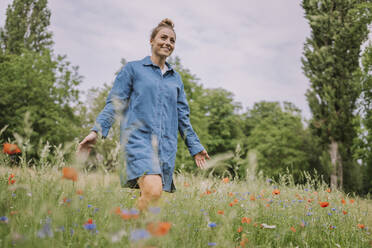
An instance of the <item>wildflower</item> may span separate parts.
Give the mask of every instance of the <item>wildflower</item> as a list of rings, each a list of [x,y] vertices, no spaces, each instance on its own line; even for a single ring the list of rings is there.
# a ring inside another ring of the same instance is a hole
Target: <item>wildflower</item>
[[[208,246],[216,246],[218,244],[214,242],[210,242],[209,241]]]
[[[234,196],[234,193],[230,192],[227,194],[231,197]]]
[[[39,238],[43,238],[48,237],[52,238],[54,236],[53,231],[51,227],[49,222],[48,222],[44,224],[42,229],[39,230],[37,234]]]
[[[306,188],[303,190],[307,192],[310,190]]]
[[[228,183],[229,182],[229,178],[227,177],[225,178],[223,178],[222,181],[224,183]]]
[[[88,204],[87,207],[90,208],[93,206],[90,204]]]
[[[189,187],[189,184],[186,182],[184,182],[184,187]]]
[[[162,236],[166,235],[169,231],[171,227],[171,223],[167,222],[160,222],[156,223],[149,223],[146,228],[148,232],[152,234],[154,236]]]
[[[323,208],[328,207],[329,206],[329,202],[319,202],[320,206]]]
[[[241,221],[242,224],[246,223],[249,224],[251,223],[251,218],[243,217]]]
[[[347,211],[342,211],[345,216],[347,213]]]
[[[205,194],[208,195],[212,193],[210,190],[206,190]]]
[[[207,225],[212,228],[213,228],[217,226],[217,224],[213,222],[211,222]]]
[[[64,203],[68,203],[67,204],[71,202],[71,199],[69,199],[66,197],[64,197],[63,200]]]
[[[312,216],[313,215],[312,212],[308,212],[307,215],[308,216]]]
[[[355,202],[353,201],[355,200],[351,199],[348,201],[352,204]]]
[[[303,220],[302,220],[300,224],[300,226],[304,228],[304,227],[308,225],[308,223]]]
[[[219,210],[218,209],[217,214],[223,215],[224,213],[224,211],[223,210]]]
[[[12,211],[11,210],[10,215],[13,215],[18,214],[18,211]]]
[[[333,208],[330,210],[335,211],[336,211],[336,208]]]
[[[87,230],[95,230],[96,228],[96,224],[94,224],[92,219],[91,218],[89,219],[88,220],[84,225],[84,228]]]
[[[81,195],[83,194],[83,190],[79,189],[77,191],[76,189],[76,194]]]
[[[0,218],[0,222],[8,223],[8,218],[5,216],[1,216]]]
[[[16,176],[14,174],[10,174],[10,176],[8,178],[8,185],[13,184],[15,183],[15,179],[12,179]]]
[[[62,170],[62,174],[63,174],[62,178],[67,179],[74,181],[77,181],[78,177],[77,171],[74,168],[70,167],[64,167]]]
[[[331,230],[336,228],[336,226],[332,226],[331,224],[330,228]]]
[[[291,225],[290,229],[292,232],[296,232],[296,229],[292,226]]]
[[[248,239],[246,238],[244,238],[240,243],[241,248],[242,247],[245,247],[245,244],[248,243]]]
[[[251,201],[255,201],[255,196],[253,195],[251,195],[250,198]]]
[[[147,230],[143,229],[136,229],[132,231],[130,235],[130,240],[132,241],[136,241],[149,238],[150,237],[150,233]]]
[[[230,205],[228,206],[232,207],[236,204],[233,202],[232,202],[228,204]]]
[[[364,229],[365,227],[365,225],[363,224],[357,224],[357,227],[361,229]]]
[[[15,144],[4,143],[3,146],[3,153],[5,153],[9,155],[12,155],[21,153],[21,151],[19,147]]]
[[[332,216],[332,213],[328,213],[329,216]]]
[[[342,197],[341,202],[344,206],[346,203],[345,199],[343,198]]]
[[[280,194],[280,190],[278,189],[274,189],[272,193],[274,195],[279,195]]]
[[[243,227],[241,226],[240,225],[237,231],[239,233],[243,231]]]
[[[331,189],[329,187],[326,191],[329,193],[331,193]]]

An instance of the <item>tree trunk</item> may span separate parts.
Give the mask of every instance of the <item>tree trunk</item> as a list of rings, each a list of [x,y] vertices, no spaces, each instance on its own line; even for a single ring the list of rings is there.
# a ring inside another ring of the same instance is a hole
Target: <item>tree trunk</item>
[[[332,166],[330,179],[331,183],[331,188],[333,189],[337,189],[338,185],[337,174],[337,167],[339,154],[338,153],[338,143],[331,138],[331,143],[329,147],[329,152],[331,160],[331,164]]]

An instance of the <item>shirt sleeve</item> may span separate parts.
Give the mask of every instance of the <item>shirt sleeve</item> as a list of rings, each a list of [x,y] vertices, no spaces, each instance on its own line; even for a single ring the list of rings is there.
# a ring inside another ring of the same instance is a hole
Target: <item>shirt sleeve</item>
[[[90,131],[100,132],[104,138],[108,135],[109,130],[115,121],[117,113],[120,116],[127,107],[130,97],[132,90],[132,86],[133,82],[132,77],[130,71],[130,64],[126,64],[122,70],[118,74],[115,79],[113,87],[108,95],[104,109],[100,113],[97,118],[94,126]]]
[[[192,127],[189,117],[190,112],[186,97],[184,90],[184,86],[182,82],[181,84],[181,88],[178,97],[177,101],[178,121],[178,127],[180,134],[186,145],[191,155],[193,156],[198,153],[204,150],[204,148],[201,144],[199,139]]]

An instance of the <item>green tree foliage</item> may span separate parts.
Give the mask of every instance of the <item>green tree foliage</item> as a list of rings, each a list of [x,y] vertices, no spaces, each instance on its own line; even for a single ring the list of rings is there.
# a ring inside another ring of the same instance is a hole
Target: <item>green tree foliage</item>
[[[357,122],[354,113],[356,109],[357,100],[361,92],[361,86],[359,61],[362,43],[368,38],[368,25],[372,19],[372,7],[369,0],[302,0],[302,6],[305,11],[305,16],[311,28],[311,36],[306,40],[304,48],[303,68],[306,76],[310,79],[311,85],[306,95],[313,115],[313,119],[310,126],[316,136],[320,137],[323,149],[329,152],[322,155],[323,166],[331,166],[331,187],[342,187],[344,179],[352,181],[356,179],[344,174],[345,166],[352,167],[347,169],[352,171],[356,164],[352,159],[352,148],[356,133]],[[346,180],[344,186],[348,186]]]
[[[283,109],[278,102],[267,102],[263,101],[258,103],[254,104],[253,108],[249,110],[246,115],[246,120],[253,128],[247,140],[247,146],[249,150],[255,150],[258,155],[258,166],[256,170],[263,171],[264,175],[275,178],[289,170],[299,182],[300,180],[300,173],[310,168],[309,143],[308,141],[309,137],[303,126],[301,119],[301,113],[299,109],[289,102],[284,102]]]
[[[79,134],[81,120],[76,111],[76,107],[79,102],[79,92],[77,88],[82,79],[78,74],[78,67],[74,67],[66,60],[66,56],[55,56],[50,47],[52,43],[51,34],[46,28],[49,24],[50,12],[47,8],[47,1],[41,0],[15,0],[7,9],[7,16],[5,25],[0,32],[0,42],[1,46],[0,53],[0,127],[9,125],[2,136],[6,139],[12,139],[14,132],[24,136],[23,118],[26,112],[30,112],[30,121],[32,125],[31,143],[36,146],[41,140],[48,141],[53,145],[71,141]]]
[[[369,44],[364,53],[362,61],[363,67],[363,92],[361,101],[362,111],[362,127],[360,133],[359,152],[357,156],[362,165],[363,183],[363,193],[372,193],[372,44]]]
[[[3,49],[12,54],[21,54],[23,49],[30,51],[40,52],[49,47],[53,44],[52,35],[47,29],[50,24],[51,11],[47,7],[47,0],[14,0],[12,4],[8,6],[6,13],[7,16],[4,28],[0,28],[0,36],[2,48]]]

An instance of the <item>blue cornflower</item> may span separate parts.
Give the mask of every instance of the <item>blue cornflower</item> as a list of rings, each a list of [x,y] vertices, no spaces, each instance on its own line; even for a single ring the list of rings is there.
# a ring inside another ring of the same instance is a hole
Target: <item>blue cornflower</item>
[[[217,226],[217,224],[213,222],[211,222],[207,225],[210,227],[212,227],[212,228]]]
[[[302,200],[298,200],[299,203],[302,203],[304,201]]]
[[[147,230],[143,229],[135,229],[137,230],[133,230],[130,235],[130,240],[132,241],[136,241],[149,238],[150,237],[150,233]]]
[[[96,224],[92,223],[93,224],[86,223],[88,224],[84,224],[84,228],[87,230],[92,230],[96,229]]]
[[[7,223],[8,222],[8,218],[5,216],[1,216],[0,219],[0,221]]]
[[[74,233],[74,229],[70,228],[70,234],[72,237]]]
[[[90,204],[89,203],[87,207],[90,208],[93,206]]]
[[[208,246],[216,246],[218,244],[214,242],[210,242],[209,241]]]
[[[84,197],[80,195],[79,197],[81,201]]]
[[[329,216],[332,216],[332,213],[328,213]]]
[[[308,216],[312,216],[314,214],[312,212],[308,212],[307,215]]]
[[[51,237],[55,236],[53,234],[53,231],[50,225],[50,222],[49,224],[48,222],[43,225],[42,229],[39,230],[37,234],[39,238]]]
[[[139,210],[135,209],[136,208],[132,208],[129,210],[129,214],[132,215],[138,215],[139,214]]]
[[[310,190],[306,188],[303,190],[308,191]]]
[[[333,208],[330,210],[335,211],[336,211],[336,208]]]

